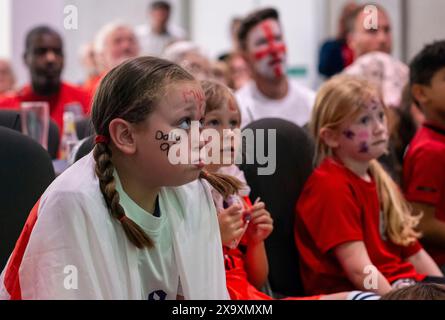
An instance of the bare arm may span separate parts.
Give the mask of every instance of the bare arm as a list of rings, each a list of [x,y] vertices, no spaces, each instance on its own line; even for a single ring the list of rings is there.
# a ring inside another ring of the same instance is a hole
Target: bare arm
[[[260,290],[265,283],[267,279],[269,270],[268,265],[268,261],[263,241],[261,243],[249,245],[247,249],[245,262],[246,270],[248,277],[250,283]]]
[[[383,275],[373,265],[370,259],[363,241],[352,241],[340,245],[334,248],[334,253],[346,274],[348,278],[355,286],[359,290],[372,291],[378,294],[382,295],[392,290],[391,285]],[[374,286],[368,287],[364,285],[368,282],[366,277],[371,277],[376,279]],[[373,276],[366,272],[366,268],[370,266],[375,268],[371,269],[377,273]]]
[[[423,216],[418,227],[418,229],[422,232],[424,241],[430,244],[441,247],[445,249],[445,222],[438,220],[435,216],[435,209],[433,206],[419,203],[411,203],[415,214],[423,213]]]
[[[259,289],[264,285],[267,279],[269,270],[267,256],[264,243],[264,240],[269,236],[273,229],[273,221],[263,202],[255,203],[251,210],[251,219],[250,224],[247,230],[247,235],[248,243],[245,262],[246,270],[248,276],[249,282]]]
[[[409,262],[413,264],[415,268],[418,273],[427,275],[432,276],[443,277],[443,275],[438,266],[424,249],[421,250],[407,259]]]

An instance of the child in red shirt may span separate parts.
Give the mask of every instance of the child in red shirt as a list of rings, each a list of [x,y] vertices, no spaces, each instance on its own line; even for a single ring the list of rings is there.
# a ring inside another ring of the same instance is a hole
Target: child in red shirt
[[[232,138],[240,132],[241,116],[236,101],[228,88],[221,84],[209,81],[202,81],[202,85],[206,98],[206,108],[204,122],[205,129],[214,129],[219,133],[221,151],[219,155],[212,154],[213,150],[208,154],[212,159],[211,163],[206,166],[206,170],[215,174],[221,174],[234,177],[243,183],[239,190],[238,195],[224,198],[217,192],[211,192],[217,209],[222,240],[225,263],[227,288],[232,299],[237,300],[269,300],[274,299],[260,291],[267,281],[268,271],[268,261],[264,241],[273,230],[273,221],[269,213],[265,208],[265,204],[258,199],[252,204],[249,198],[250,189],[246,182],[243,172],[235,165],[236,143],[237,139],[231,140],[226,147],[223,140]],[[348,293],[339,293],[331,295],[302,298],[287,298],[294,300],[343,299],[347,298]]]
[[[318,294],[357,289],[373,291],[379,294],[384,294],[397,287],[425,280],[427,276],[443,277],[438,267],[417,241],[418,233],[413,230],[420,218],[413,216],[396,185],[376,160],[387,151],[388,133],[384,106],[378,91],[365,80],[349,76],[337,76],[328,82],[320,89],[312,115],[311,129],[316,141],[316,161],[319,166],[308,180],[298,201],[295,225],[295,237],[300,256],[302,278],[307,294]],[[432,279],[427,279],[442,282],[443,278]]]
[[[424,237],[425,248],[441,268],[445,271],[445,130],[445,41],[440,41],[427,46],[415,57],[410,66],[411,72],[411,86],[412,94],[417,105],[423,109],[426,118],[426,122],[413,139],[404,158],[403,179],[406,198],[411,202],[415,210],[423,214],[419,227]]]

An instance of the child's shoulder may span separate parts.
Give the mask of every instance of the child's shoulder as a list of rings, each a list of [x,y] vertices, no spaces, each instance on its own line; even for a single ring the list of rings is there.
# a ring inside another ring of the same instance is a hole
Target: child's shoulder
[[[94,198],[101,195],[100,194],[99,182],[94,170],[95,162],[91,153],[75,163],[54,180],[45,192],[44,195],[50,195],[51,197],[62,196],[81,198]]]
[[[332,158],[327,158],[314,170],[308,181],[308,185],[309,185],[318,189],[327,191],[330,190],[343,190],[349,188],[350,182],[350,176],[344,166],[336,162]]]
[[[408,148],[407,157],[411,157],[421,155],[442,157],[441,158],[445,157],[445,135],[437,134],[429,129],[427,128],[422,128],[416,135],[413,139]]]

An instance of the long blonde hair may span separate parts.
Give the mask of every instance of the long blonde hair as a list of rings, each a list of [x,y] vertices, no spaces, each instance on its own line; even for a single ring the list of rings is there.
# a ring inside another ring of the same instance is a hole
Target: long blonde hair
[[[327,157],[333,156],[333,151],[320,137],[320,129],[326,128],[336,130],[346,121],[356,118],[362,110],[362,106],[371,99],[378,98],[383,105],[382,97],[378,90],[365,80],[354,76],[341,75],[333,78],[327,82],[321,87],[317,96],[311,119],[310,128],[314,138],[316,147],[315,154],[315,161],[317,166]],[[376,183],[380,207],[383,213],[384,225],[387,236],[396,244],[407,246],[413,243],[421,235],[413,229],[419,224],[420,216],[413,216],[411,207],[406,201],[401,193],[399,188],[377,160],[370,161],[370,172]]]

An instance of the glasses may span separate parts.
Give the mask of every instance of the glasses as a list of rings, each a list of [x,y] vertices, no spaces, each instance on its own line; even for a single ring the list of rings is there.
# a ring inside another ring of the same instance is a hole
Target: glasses
[[[49,104],[46,102],[23,102],[21,105],[21,121],[22,133],[30,137],[36,141],[40,144],[47,150],[48,148],[49,119]]]

